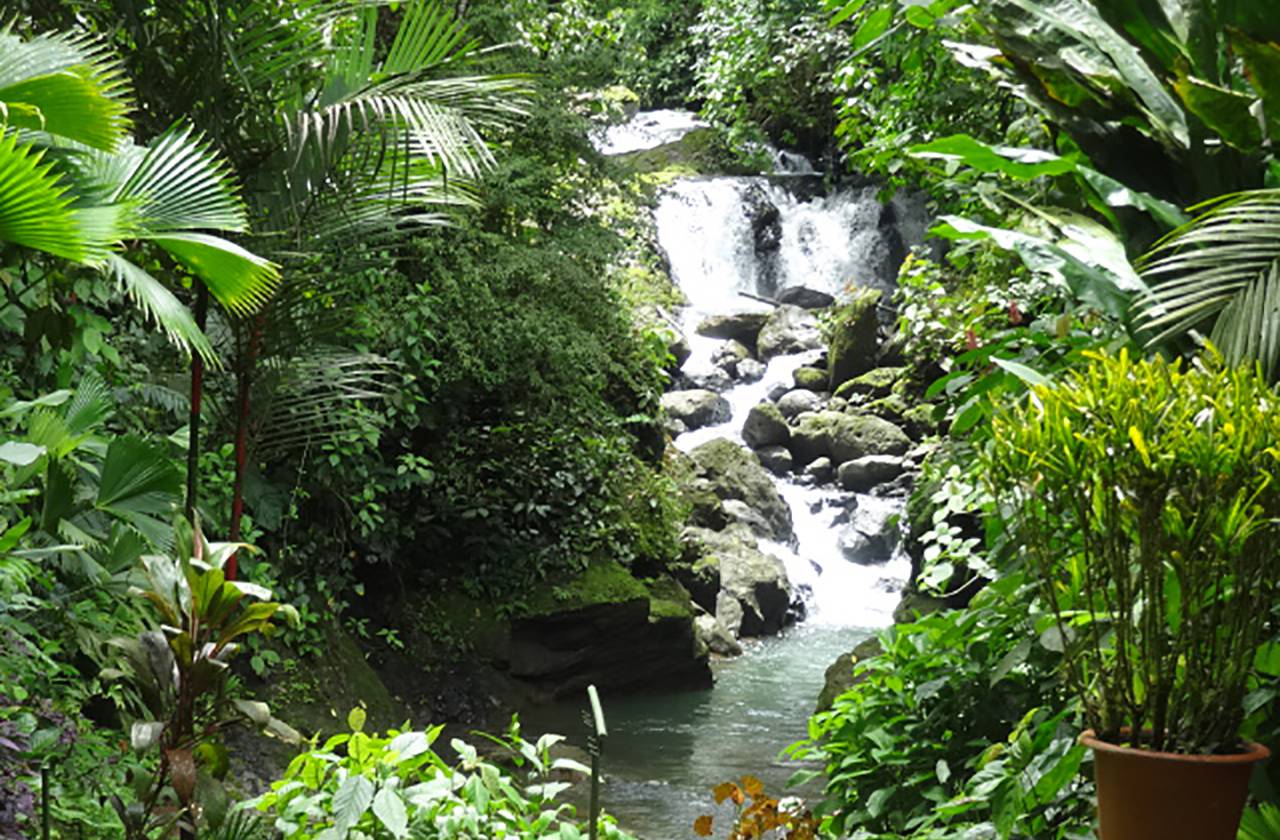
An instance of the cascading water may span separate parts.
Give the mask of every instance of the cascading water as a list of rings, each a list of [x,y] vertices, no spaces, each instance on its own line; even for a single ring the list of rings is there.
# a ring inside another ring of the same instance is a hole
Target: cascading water
[[[892,544],[881,545],[873,562],[850,562],[840,539],[851,516],[883,522],[901,511],[902,499],[857,494],[791,477],[775,481],[791,510],[795,537],[789,544],[761,540],[760,549],[782,559],[793,586],[805,601],[807,619],[776,637],[746,642],[743,656],[715,663],[716,686],[707,692],[605,699],[611,735],[606,747],[604,804],[629,830],[648,840],[690,838],[696,816],[715,812],[709,788],[748,773],[762,778],[771,792],[779,795],[796,767],[778,759],[778,751],[805,735],[806,719],[822,687],[825,667],[876,629],[889,624],[910,564]],[[713,371],[713,354],[725,342],[697,335],[694,328],[709,315],[772,308],[740,292],[770,299],[788,287],[801,286],[836,295],[850,285],[889,285],[904,244],[924,230],[921,215],[904,202],[885,208],[871,186],[820,194],[808,163],[794,154],[774,153],[784,176],[688,178],[671,183],[655,212],[659,241],[669,259],[673,278],[688,300],[679,320],[692,352],[681,373],[692,379]],[[674,443],[685,452],[718,436],[740,443],[747,412],[781,383],[791,384],[796,368],[815,360],[821,350],[774,357],[758,381],[736,384],[723,393],[733,412],[726,423],[681,434]],[[618,153],[674,141],[700,123],[684,112],[649,112],[600,142],[605,153]],[[535,729],[580,731],[576,705],[544,710],[527,717]]]

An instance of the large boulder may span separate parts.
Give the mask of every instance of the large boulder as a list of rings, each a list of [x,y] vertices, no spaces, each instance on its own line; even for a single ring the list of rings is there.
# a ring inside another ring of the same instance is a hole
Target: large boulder
[[[818,411],[822,404],[822,398],[812,391],[801,389],[795,389],[783,394],[777,401],[777,407],[784,417],[793,419],[804,413]]]
[[[793,464],[793,458],[789,450],[783,445],[772,445],[758,448],[756,454],[762,465],[773,474],[779,476],[784,476],[791,472]]]
[[[793,286],[782,290],[776,298],[780,303],[792,305],[807,309],[822,309],[830,306],[835,303],[835,298],[827,293],[801,286]]]
[[[878,339],[878,327],[877,308],[883,293],[878,289],[863,288],[856,291],[850,299],[838,308],[830,326],[829,369],[829,389],[834,392],[845,381],[869,370],[875,365]]]
[[[779,355],[797,353],[822,347],[822,342],[816,317],[812,312],[795,306],[783,305],[776,308],[770,315],[757,337],[757,357],[765,361]]]
[[[712,653],[727,657],[740,655],[743,651],[742,647],[729,630],[712,614],[703,614],[696,618],[694,624],[697,635],[701,641]]]
[[[857,396],[869,399],[880,399],[888,396],[896,384],[903,379],[907,372],[906,367],[877,367],[844,382],[837,388],[836,395],[850,400]]]
[[[733,313],[713,315],[703,320],[696,328],[697,334],[709,337],[739,341],[748,346],[755,344],[757,336],[769,318],[770,313],[766,311],[744,311]]]
[[[694,611],[687,592],[675,584],[652,593],[615,561],[598,561],[572,580],[551,582],[528,598],[523,614],[511,622],[509,674],[527,686],[536,698],[551,699],[577,695],[589,684],[620,690],[643,687],[677,689],[710,686],[711,678],[705,654],[700,654],[694,631]]]
[[[901,512],[901,504],[875,497],[864,496],[859,498],[858,505],[850,514],[850,522],[838,536],[838,545],[845,559],[862,565],[882,563],[889,559],[897,545],[900,535],[898,519]]]
[[[742,434],[744,441],[754,449],[775,445],[786,444],[790,436],[790,431],[785,418],[777,405],[765,402],[754,406],[750,411],[744,423]]]
[[[865,492],[876,486],[897,478],[904,471],[904,461],[900,457],[885,455],[868,455],[840,464],[837,473],[839,482],[844,489],[859,492]]]
[[[718,621],[736,637],[765,635],[778,632],[789,620],[791,613],[792,589],[781,560],[760,551],[756,545],[756,538],[746,526],[736,524],[718,532],[701,529],[687,528],[681,538],[686,547],[684,563],[676,575],[693,593],[697,603],[715,614]],[[708,605],[708,582],[714,578],[716,585],[715,594]],[[692,579],[692,588],[685,579]]]
[[[872,636],[859,643],[851,653],[841,655],[825,672],[824,686],[818,698],[815,713],[830,710],[836,698],[843,694],[855,685],[864,680],[866,676],[855,676],[854,669],[857,663],[882,654],[883,649],[877,638]]]
[[[873,415],[854,415],[833,411],[822,411],[801,417],[792,431],[790,448],[797,464],[804,465],[820,457],[829,457],[835,465],[870,455],[904,455],[911,446],[911,439],[897,426]]]
[[[793,380],[796,388],[813,391],[820,391],[825,390],[828,380],[828,375],[826,371],[815,367],[803,366],[796,369],[793,374]]]
[[[667,392],[661,399],[661,404],[668,416],[683,423],[687,429],[691,430],[728,421],[731,415],[730,403],[721,395],[706,388]]]
[[[708,481],[716,494],[723,500],[738,499],[760,513],[769,526],[771,539],[786,540],[792,536],[792,524],[790,508],[780,495],[773,481],[755,456],[748,450],[726,439],[715,439],[697,447],[689,453],[697,467],[698,475]]]

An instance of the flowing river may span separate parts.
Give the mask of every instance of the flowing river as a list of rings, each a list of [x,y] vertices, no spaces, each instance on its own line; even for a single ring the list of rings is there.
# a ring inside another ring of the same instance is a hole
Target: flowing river
[[[784,786],[799,766],[780,757],[782,749],[803,737],[829,665],[877,629],[888,625],[910,567],[904,555],[890,544],[874,562],[851,563],[841,550],[840,537],[851,512],[881,520],[901,512],[902,498],[857,494],[791,477],[774,479],[792,511],[795,539],[787,544],[761,541],[761,549],[782,558],[793,586],[805,601],[806,618],[775,637],[744,641],[744,655],[714,662],[715,685],[709,691],[603,698],[609,731],[603,757],[606,780],[602,795],[605,808],[644,840],[682,840],[693,836],[692,823],[700,814],[718,814],[716,837],[726,836],[729,811],[714,808],[711,787],[749,774],[761,778],[774,796],[790,792]],[[693,351],[681,373],[693,379],[713,372],[712,355],[724,342],[695,335],[696,325],[708,315],[770,307],[739,292],[767,297],[799,285],[836,295],[851,284],[890,285],[905,242],[919,241],[925,219],[906,201],[882,206],[873,187],[850,187],[827,193],[807,162],[793,154],[775,153],[778,175],[678,179],[665,192],[656,211],[659,241],[670,261],[673,278],[688,299],[679,321]],[[772,358],[762,379],[750,384],[736,383],[724,393],[733,410],[729,422],[680,435],[675,442],[683,451],[720,436],[742,444],[741,429],[749,409],[792,380],[794,369],[814,359],[820,351]],[[673,141],[700,124],[685,111],[646,112],[601,138],[601,150],[614,155]],[[524,716],[528,731],[569,732],[571,742],[583,743],[582,703],[537,708]]]

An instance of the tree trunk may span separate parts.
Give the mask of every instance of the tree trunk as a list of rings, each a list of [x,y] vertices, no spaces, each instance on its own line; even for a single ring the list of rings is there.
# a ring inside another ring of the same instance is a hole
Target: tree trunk
[[[199,437],[204,371],[204,359],[197,353],[193,353],[191,367],[190,408],[188,428],[189,436],[187,459],[187,476],[185,508],[187,517],[194,523],[198,499],[199,445]],[[202,332],[205,328],[208,314],[209,294],[207,286],[196,278],[196,298],[194,315],[196,323]]]

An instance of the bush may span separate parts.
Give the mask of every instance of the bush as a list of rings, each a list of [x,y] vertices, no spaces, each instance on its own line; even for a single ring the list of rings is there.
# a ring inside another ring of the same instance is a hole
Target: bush
[[[1132,361],[1124,350],[1116,356],[1089,352],[1090,366],[1069,373],[1056,384],[1035,387],[1033,400],[997,412],[992,419],[993,440],[986,461],[988,482],[1010,516],[1016,538],[1039,577],[1042,598],[1057,614],[1057,629],[1067,648],[1068,675],[1084,701],[1087,723],[1105,740],[1131,740],[1156,749],[1191,753],[1230,750],[1238,744],[1248,680],[1277,592],[1276,556],[1280,546],[1280,449],[1280,400],[1256,370],[1226,368],[1214,354],[1194,367],[1164,360]]]
[[[553,774],[590,772],[569,758],[551,759],[550,750],[562,737],[546,734],[533,744],[524,741],[514,720],[506,738],[492,738],[515,768],[513,772],[481,758],[475,747],[455,738],[450,744],[460,759],[455,767],[431,749],[444,726],[422,731],[391,731],[382,736],[363,733],[364,713],[357,709],[347,718],[354,732],[332,736],[322,745],[296,757],[270,791],[247,804],[274,817],[275,828],[285,840],[345,837],[349,831],[361,836],[413,837],[428,840],[455,838],[579,840],[588,834],[573,822],[574,808],[555,800],[570,784],[552,780]],[[600,823],[602,839],[629,840],[607,816]]]
[[[826,779],[823,828],[844,836],[858,829],[877,837],[939,837],[962,826],[982,825],[1001,836],[1057,837],[1087,826],[1089,803],[1075,776],[1084,750],[1075,745],[1071,706],[1055,672],[1060,656],[1052,640],[1039,637],[1047,618],[1028,609],[1031,591],[1021,575],[1009,576],[987,586],[967,609],[938,613],[892,628],[881,635],[882,654],[855,664],[855,685],[836,699],[831,710],[817,714],[810,721],[809,739],[791,747],[794,758],[822,760]]]

